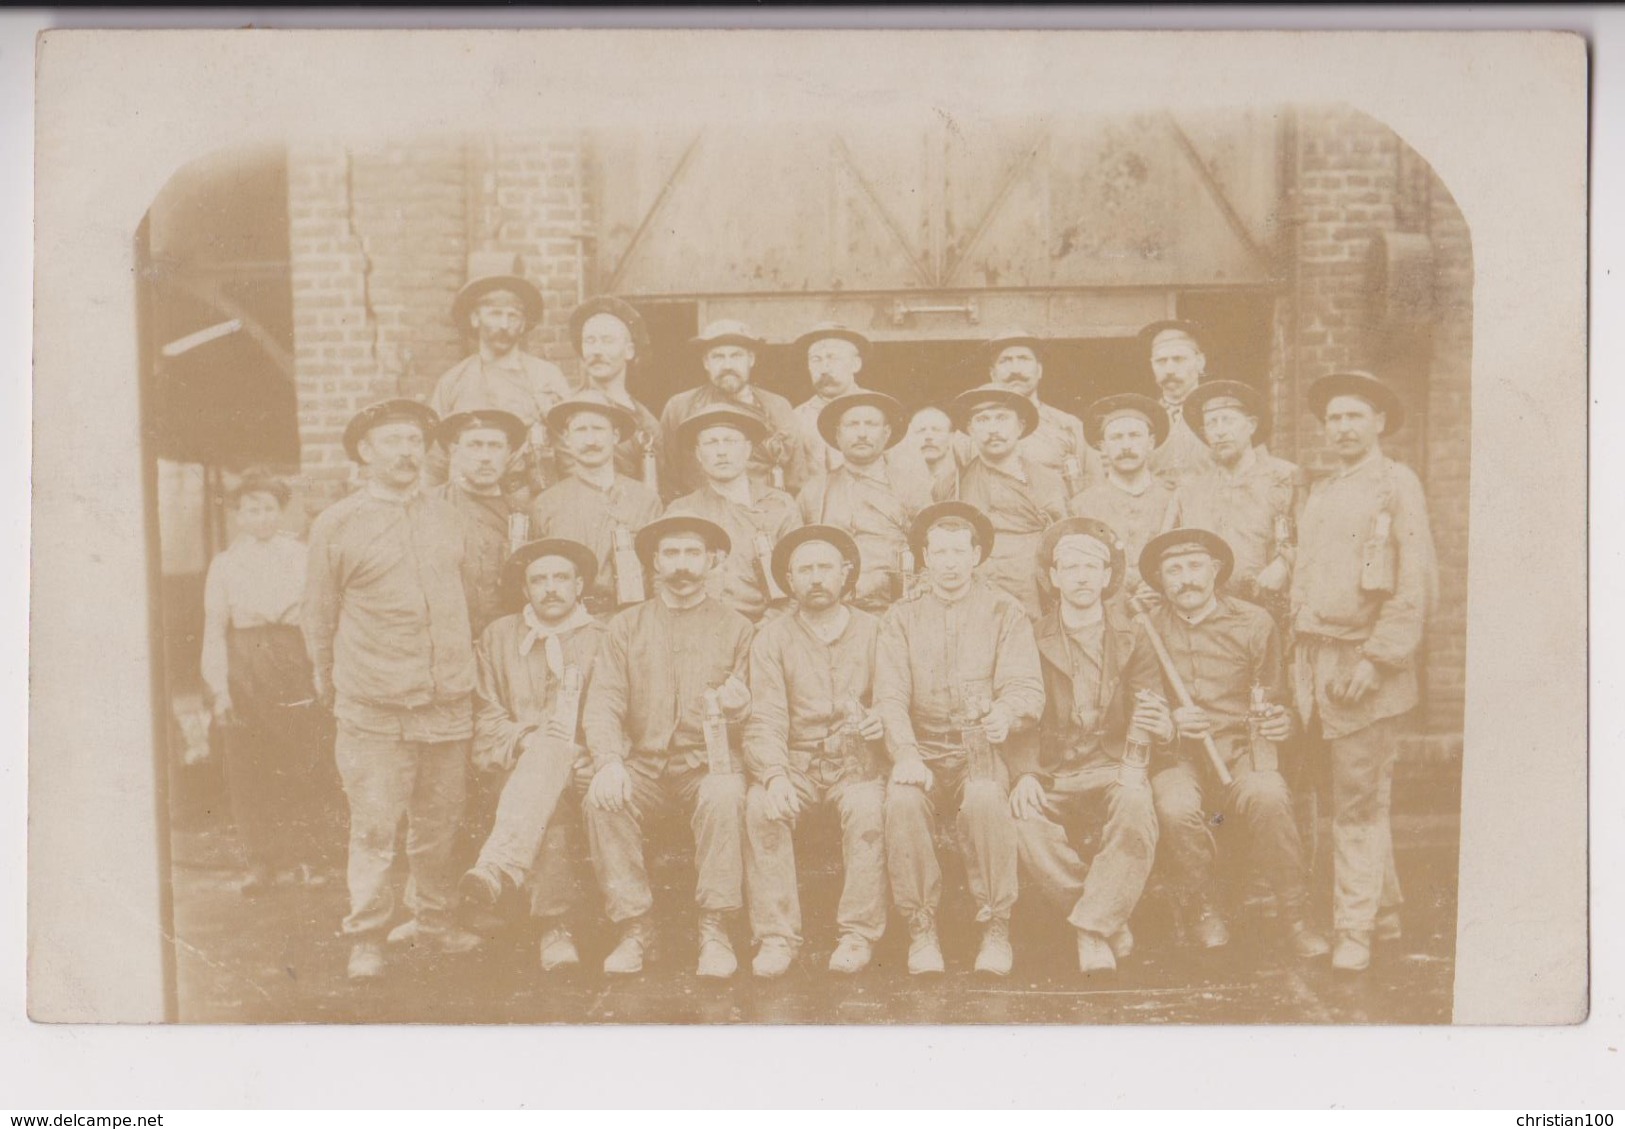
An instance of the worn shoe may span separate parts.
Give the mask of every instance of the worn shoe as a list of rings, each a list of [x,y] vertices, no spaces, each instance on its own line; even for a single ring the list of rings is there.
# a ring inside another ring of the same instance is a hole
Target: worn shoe
[[[416,918],[410,918],[393,928],[387,935],[387,943],[391,945],[416,943],[419,939],[422,930]]]
[[[1371,954],[1370,945],[1370,934],[1360,931],[1340,931],[1337,935],[1336,944],[1332,953],[1332,967],[1338,971],[1357,972],[1365,971],[1369,967]]]
[[[1214,949],[1226,946],[1230,940],[1227,926],[1220,911],[1205,899],[1200,905],[1194,931],[1198,942],[1203,949]]]
[[[353,944],[348,960],[347,975],[350,980],[370,980],[379,978],[384,974],[385,961],[382,947],[375,941],[364,941]]]
[[[933,913],[928,912],[915,913],[910,922],[910,943],[907,965],[910,975],[941,974],[945,969]]]
[[[463,954],[478,948],[483,942],[481,935],[456,927],[450,927],[445,929],[427,930],[419,929],[419,937],[440,953],[451,955]]]
[[[984,927],[981,944],[974,965],[974,971],[1004,977],[1010,974],[1013,964],[1013,951],[1009,936],[1009,922],[1007,918],[996,917],[989,920]]]
[[[1087,930],[1077,929],[1077,946],[1079,969],[1084,974],[1115,971],[1117,967],[1116,958],[1112,947],[1106,938],[1097,933]]]
[[[489,867],[477,866],[464,874],[458,884],[459,899],[464,910],[493,912],[502,900],[506,882],[505,875]]]
[[[696,973],[699,977],[723,979],[731,977],[738,969],[737,959],[720,913],[705,912],[701,915],[699,927],[699,957]]]
[[[869,965],[872,959],[872,945],[866,938],[854,933],[847,933],[841,937],[838,947],[831,956],[828,967],[830,971],[849,975],[861,972]]]
[[[1134,937],[1128,925],[1126,924],[1106,938],[1115,961],[1122,961],[1131,956],[1134,948]]]
[[[1288,942],[1294,954],[1301,959],[1316,959],[1326,956],[1330,951],[1330,945],[1324,936],[1301,918],[1290,923],[1287,930]]]
[[[1375,923],[1374,936],[1375,940],[1388,942],[1400,940],[1402,936],[1402,926],[1399,912],[1396,908],[1379,913]]]
[[[580,965],[580,957],[569,929],[563,926],[553,926],[544,931],[540,944],[540,964],[543,972],[551,972],[559,969],[574,967]]]
[[[766,979],[782,977],[789,970],[797,949],[783,936],[770,936],[764,938],[753,961],[752,970],[755,976]]]
[[[615,948],[606,958],[603,965],[604,973],[610,975],[634,975],[642,972],[650,940],[650,931],[645,917],[637,917],[623,923],[620,939]]]

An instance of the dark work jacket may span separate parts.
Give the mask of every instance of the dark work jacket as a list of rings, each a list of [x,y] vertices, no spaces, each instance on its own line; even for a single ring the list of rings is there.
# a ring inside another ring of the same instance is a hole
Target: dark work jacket
[[[1132,622],[1113,601],[1106,601],[1102,646],[1102,686],[1094,701],[1086,703],[1086,709],[1092,713],[1102,701],[1106,704],[1093,725],[1086,726],[1079,721],[1070,644],[1058,608],[1045,615],[1035,627],[1045,694],[1045,709],[1036,750],[1030,744],[1009,764],[1013,777],[1032,772],[1045,777],[1074,772],[1082,768],[1120,761],[1131,708],[1122,675],[1136,642],[1137,632]]]

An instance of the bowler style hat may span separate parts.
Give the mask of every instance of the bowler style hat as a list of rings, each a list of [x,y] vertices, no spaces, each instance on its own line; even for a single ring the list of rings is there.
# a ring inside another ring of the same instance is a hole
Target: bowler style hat
[[[1054,555],[1061,541],[1069,536],[1084,536],[1092,538],[1105,546],[1109,554],[1109,576],[1102,595],[1110,595],[1117,589],[1123,578],[1126,564],[1125,549],[1118,535],[1105,523],[1091,518],[1074,517],[1053,523],[1044,532],[1037,557],[1038,575],[1042,586],[1048,591],[1051,587],[1048,574],[1054,563]]]
[[[469,329],[469,316],[486,294],[498,290],[512,291],[519,299],[523,308],[527,329],[541,322],[545,303],[539,289],[523,277],[523,264],[520,256],[497,253],[476,253],[469,256],[468,280],[453,299],[452,318],[461,331]]]
[[[1168,438],[1170,427],[1168,413],[1161,403],[1139,393],[1122,393],[1104,397],[1091,404],[1086,412],[1084,420],[1086,439],[1090,446],[1097,449],[1102,448],[1105,426],[1120,415],[1131,415],[1143,418],[1150,427],[1154,445],[1160,447]]]
[[[732,319],[724,319],[709,323],[699,335],[690,339],[690,344],[702,352],[726,344],[738,345],[754,351],[765,347],[768,343],[754,333],[745,322]]]
[[[1187,424],[1197,437],[1206,442],[1204,425],[1205,413],[1211,408],[1230,407],[1252,417],[1258,422],[1252,440],[1254,446],[1266,442],[1270,434],[1270,421],[1264,409],[1262,396],[1252,386],[1238,381],[1219,380],[1199,384],[1182,405],[1181,410]]]
[[[761,443],[767,436],[767,429],[760,419],[753,415],[725,405],[713,405],[691,414],[677,428],[677,441],[680,449],[689,450],[694,447],[701,431],[711,427],[726,426],[740,431],[753,443]]]
[[[878,408],[884,415],[891,428],[891,434],[886,446],[888,450],[902,440],[907,431],[908,413],[899,401],[885,393],[864,390],[837,396],[821,410],[817,419],[817,429],[824,440],[831,448],[838,448],[837,436],[840,423],[846,412],[854,407],[869,406]]]
[[[495,409],[486,409],[454,413],[442,419],[436,430],[436,438],[443,447],[449,449],[465,431],[476,429],[498,429],[505,434],[511,448],[517,450],[525,441],[528,430],[522,420],[507,411]]]
[[[960,394],[950,401],[949,409],[956,428],[963,432],[968,432],[969,419],[981,408],[991,406],[1007,408],[1016,412],[1022,423],[1022,438],[1028,436],[1037,428],[1039,420],[1037,409],[1027,397],[1000,386],[988,384],[976,387]]]
[[[1001,331],[982,345],[981,355],[986,365],[991,366],[1006,348],[1023,346],[1032,350],[1042,364],[1047,344],[1045,339],[1023,329],[1011,328]]]
[[[563,435],[572,417],[582,412],[590,412],[607,418],[621,436],[630,436],[638,430],[638,422],[632,413],[608,400],[603,394],[587,389],[558,403],[547,412],[546,420],[549,430],[556,435]]]
[[[1164,319],[1151,322],[1140,330],[1137,335],[1148,351],[1155,346],[1159,337],[1165,333],[1174,333],[1190,339],[1200,352],[1205,329],[1200,323],[1186,319]]]
[[[773,548],[770,563],[771,572],[781,591],[790,593],[789,573],[791,558],[796,549],[807,542],[818,541],[834,546],[851,567],[841,596],[846,597],[855,589],[861,569],[861,558],[855,541],[846,531],[831,525],[813,524],[799,527],[782,536]]]
[[[374,428],[388,422],[410,422],[418,425],[423,432],[426,443],[433,441],[440,421],[437,413],[423,403],[403,398],[394,398],[373,403],[361,409],[346,425],[342,440],[345,451],[352,461],[361,462],[358,450],[360,441]]]
[[[824,322],[816,325],[799,336],[793,343],[793,349],[803,357],[815,342],[827,339],[838,339],[848,341],[857,348],[860,358],[866,359],[872,347],[870,339],[858,331],[834,322]]]
[[[582,353],[582,337],[586,323],[593,317],[600,314],[607,314],[622,322],[627,327],[635,352],[634,362],[646,358],[649,347],[649,336],[643,319],[636,309],[623,300],[612,295],[601,295],[589,299],[577,306],[571,313],[569,329],[571,343],[578,356]]]
[[[1138,559],[1141,578],[1160,594],[1163,590],[1160,566],[1165,556],[1190,551],[1206,552],[1220,563],[1214,591],[1220,591],[1234,568],[1234,554],[1227,542],[1217,534],[1205,529],[1187,527],[1170,530],[1150,539]]]
[[[923,566],[927,536],[931,528],[944,519],[957,518],[969,522],[976,531],[980,555],[978,563],[986,562],[994,541],[995,531],[991,522],[984,513],[972,504],[956,500],[949,500],[927,506],[916,515],[909,532],[909,544],[917,562]]]
[[[595,582],[599,566],[598,558],[589,547],[577,541],[561,538],[543,538],[522,544],[503,563],[501,580],[505,601],[511,607],[521,606],[526,600],[525,573],[531,563],[545,556],[558,556],[571,561],[583,583],[583,591],[589,591]]]
[[[1404,422],[1405,414],[1403,405],[1395,392],[1380,380],[1368,372],[1353,370],[1332,373],[1321,377],[1311,385],[1308,393],[1310,406],[1316,418],[1324,420],[1329,403],[1334,398],[1347,395],[1360,398],[1385,415],[1385,426],[1381,434],[1389,435],[1398,431]]]
[[[708,550],[725,554],[731,552],[732,545],[730,537],[722,527],[706,519],[697,516],[680,514],[661,517],[640,528],[634,536],[635,551],[646,568],[651,568],[654,554],[661,539],[667,536],[678,534],[692,534],[700,536]]]

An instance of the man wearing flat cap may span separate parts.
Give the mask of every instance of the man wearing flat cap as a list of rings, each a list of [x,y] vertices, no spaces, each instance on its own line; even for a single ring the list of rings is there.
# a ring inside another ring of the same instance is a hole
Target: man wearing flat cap
[[[1038,543],[1048,525],[1069,516],[1065,483],[1059,474],[1023,456],[1019,448],[1020,441],[1033,433],[1038,421],[1037,410],[1026,396],[989,384],[956,396],[952,405],[957,426],[969,435],[975,454],[955,475],[938,480],[932,492],[936,501],[957,500],[969,503],[983,514],[997,533],[981,572],[986,579],[1017,599],[1030,619],[1036,620],[1042,614],[1035,565]]]
[[[1205,376],[1206,361],[1201,342],[1202,329],[1195,322],[1174,319],[1154,322],[1142,329],[1139,336],[1147,352],[1152,374],[1161,396],[1161,405],[1167,424],[1167,437],[1151,455],[1151,471],[1177,485],[1189,475],[1211,467],[1211,455],[1184,415],[1184,403]]]
[[[891,451],[902,438],[906,413],[901,404],[883,393],[861,391],[837,397],[824,407],[818,421],[820,440],[841,453],[840,465],[811,479],[801,492],[798,500],[802,517],[807,523],[838,526],[854,538],[863,562],[851,602],[869,611],[880,613],[902,596],[909,578],[903,568],[912,519],[932,499],[918,477],[891,463]]]
[[[544,490],[529,509],[532,536],[564,538],[587,545],[599,561],[595,580],[588,583],[584,600],[589,613],[605,618],[617,610],[615,549],[617,537],[629,544],[634,532],[661,514],[660,499],[648,485],[622,474],[616,460],[627,436],[637,432],[637,421],[631,414],[596,391],[586,390],[560,403],[547,414],[555,445],[569,469],[565,478]]]
[[[461,518],[445,500],[430,497],[420,488],[424,456],[440,420],[428,407],[415,401],[389,400],[364,408],[345,429],[344,448],[362,467],[365,486],[322,512],[312,526],[302,620],[319,699],[332,706],[337,723],[335,755],[350,809],[348,875],[350,910],[342,929],[352,942],[348,975],[359,980],[382,975],[384,932],[395,917],[396,895],[392,878],[398,830],[406,822],[409,873],[407,934],[444,951],[467,951],[479,940],[455,927],[451,855],[464,806],[476,670],[463,575],[464,542]]]
[[[606,974],[625,975],[641,972],[654,937],[649,915],[653,902],[644,849],[644,830],[649,820],[671,809],[688,814],[696,851],[696,901],[699,911],[698,976],[712,978],[732,977],[738,965],[726,922],[743,907],[743,823],[746,786],[739,746],[752,698],[745,683],[752,632],[751,622],[707,594],[707,576],[728,556],[729,535],[715,523],[687,515],[667,515],[638,531],[636,548],[655,584],[655,596],[614,616],[599,650],[585,704],[584,727],[593,770],[582,807],[593,864],[609,918],[619,931],[618,943],[603,963]],[[708,768],[706,734],[708,698],[714,701],[728,730],[728,772]]]
[[[1291,588],[1291,616],[1295,634],[1293,676],[1299,708],[1308,725],[1315,720],[1330,752],[1333,814],[1335,967],[1354,972],[1369,967],[1372,940],[1395,940],[1400,936],[1400,891],[1394,860],[1389,816],[1394,766],[1398,756],[1399,718],[1418,704],[1416,656],[1437,590],[1437,565],[1423,490],[1415,472],[1383,454],[1380,440],[1403,424],[1403,404],[1388,386],[1368,373],[1350,372],[1325,376],[1311,386],[1309,399],[1337,465],[1332,473],[1313,484],[1300,517],[1298,555]]]
[[[869,339],[857,331],[833,322],[825,322],[814,326],[796,340],[793,346],[796,357],[804,358],[814,394],[794,408],[800,429],[805,456],[806,473],[810,476],[828,473],[841,465],[842,456],[837,447],[826,439],[819,424],[821,414],[835,398],[863,391],[857,382],[871,347]]]
[[[831,971],[851,975],[867,967],[885,927],[887,893],[883,831],[885,784],[882,722],[871,703],[878,618],[841,602],[857,585],[862,569],[858,545],[844,531],[828,525],[807,525],[790,532],[775,545],[772,564],[781,586],[795,597],[795,611],[761,627],[752,643],[750,666],[752,713],[745,730],[745,761],[752,781],[746,799],[746,875],[753,932],[760,947],[753,967],[758,976],[775,977],[788,970],[801,944],[801,917],[792,831],[802,813],[821,805],[833,809],[839,820],[845,880],[836,913],[840,940],[828,963]]]
[[[1133,698],[1122,682],[1135,642],[1134,627],[1119,605],[1106,600],[1124,577],[1123,549],[1112,529],[1093,519],[1073,518],[1053,525],[1045,534],[1037,562],[1059,597],[1058,607],[1037,623],[1036,636],[1046,694],[1038,741],[1013,746],[1007,758],[1014,781],[1011,798],[1024,883],[1031,883],[1076,930],[1079,967],[1085,973],[1112,971],[1133,949],[1129,922],[1150,874],[1159,836],[1146,764],[1138,759],[1153,743],[1164,747],[1173,737],[1173,721],[1163,697],[1152,692]],[[1073,844],[1085,828],[1099,828],[1099,846],[1087,863]],[[1136,756],[1125,757],[1125,741],[1136,741]]]
[[[436,438],[447,455],[448,479],[443,485],[430,489],[430,494],[449,503],[461,518],[464,543],[463,565],[464,585],[468,596],[472,631],[476,637],[500,614],[499,586],[502,563],[508,554],[511,515],[522,512],[503,490],[502,481],[510,459],[525,441],[526,429],[518,417],[501,410],[462,411],[440,421]]]
[[[587,300],[573,310],[570,321],[571,341],[581,361],[582,382],[577,394],[600,397],[630,414],[632,426],[623,433],[615,449],[615,469],[622,476],[640,481],[658,495],[659,483],[647,480],[646,467],[658,467],[661,460],[659,419],[628,392],[627,382],[631,370],[646,366],[651,362],[649,337],[643,319],[634,307],[615,296],[601,295]],[[558,451],[559,462],[568,470],[570,456],[566,450]]]
[[[463,904],[493,911],[511,891],[527,890],[531,915],[543,922],[539,957],[544,972],[580,964],[568,917],[574,905],[575,879],[573,863],[579,834],[579,813],[568,797],[574,771],[587,760],[579,723],[583,688],[588,685],[605,628],[585,610],[580,598],[593,584],[598,559],[589,547],[566,539],[544,538],[523,545],[505,561],[503,579],[507,606],[521,609],[496,620],[483,632],[476,646],[477,678],[473,763],[479,771],[502,781],[494,821],[473,866],[459,884]]]
[[[1040,400],[1039,387],[1044,375],[1045,340],[1023,330],[1011,329],[994,336],[983,348],[988,384],[1009,390],[1027,398],[1037,413],[1037,422],[1031,433],[1020,441],[1019,448],[1024,458],[1062,476],[1071,495],[1098,479],[1101,472],[1099,456],[1087,443],[1082,423],[1077,417]]]
[[[1170,435],[1163,408],[1147,397],[1131,393],[1103,397],[1091,405],[1088,413],[1089,441],[1102,450],[1105,476],[1071,500],[1076,513],[1102,521],[1122,538],[1127,564],[1118,604],[1124,605],[1129,595],[1147,596],[1138,567],[1139,553],[1152,537],[1166,527],[1166,519],[1173,496],[1173,486],[1151,470],[1151,458]]]
[[[774,543],[802,522],[798,507],[789,494],[753,480],[748,473],[749,459],[766,437],[762,425],[754,415],[721,405],[705,408],[688,417],[678,429],[675,451],[691,452],[705,479],[699,489],[672,502],[667,512],[704,518],[725,529],[733,546],[726,562],[709,576],[711,594],[752,621],[760,620],[774,599],[783,600],[783,593],[775,593],[765,564]]]
[[[710,323],[692,342],[706,371],[707,383],[671,398],[661,414],[661,441],[669,469],[662,473],[662,495],[669,498],[700,487],[705,478],[692,458],[692,449],[683,447],[677,434],[685,419],[707,407],[724,407],[753,416],[761,426],[764,438],[753,447],[748,470],[752,482],[796,494],[808,477],[800,427],[793,409],[785,398],[749,383],[759,352],[767,344],[740,321],[722,320]]]
[[[982,937],[974,968],[979,972],[1008,976],[1013,962],[1008,919],[1017,894],[1017,840],[1009,803],[1010,744],[1031,739],[1043,709],[1044,689],[1032,626],[1017,599],[974,575],[998,540],[992,522],[968,502],[948,501],[929,506],[917,516],[910,534],[915,553],[926,565],[930,589],[893,606],[882,621],[875,663],[874,703],[882,718],[891,767],[886,796],[885,841],[894,902],[910,928],[909,973],[942,973],[944,965],[935,921],[941,898],[941,873],[934,841],[936,819],[953,817]]]
[[[1192,703],[1172,710],[1177,740],[1170,754],[1154,757],[1151,783],[1161,843],[1159,851],[1186,919],[1203,948],[1217,948],[1229,942],[1214,869],[1217,846],[1206,813],[1216,809],[1246,836],[1252,873],[1261,874],[1275,893],[1287,942],[1295,954],[1306,959],[1327,955],[1327,941],[1309,925],[1308,876],[1289,789],[1277,766],[1277,745],[1289,737],[1293,727],[1278,631],[1267,611],[1221,592],[1235,560],[1226,542],[1209,530],[1181,528],[1154,537],[1141,554],[1141,574],[1165,599],[1141,624],[1148,637],[1135,643],[1124,677],[1130,692],[1151,691],[1178,703],[1186,690]],[[1233,780],[1226,786],[1203,747],[1207,740]],[[1151,633],[1164,645],[1173,674],[1164,670],[1150,641]]]

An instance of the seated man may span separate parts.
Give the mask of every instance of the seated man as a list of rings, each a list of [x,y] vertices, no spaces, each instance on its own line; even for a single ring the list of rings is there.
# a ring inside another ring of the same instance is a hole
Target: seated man
[[[1165,600],[1141,623],[1148,636],[1136,644],[1124,679],[1132,690],[1153,690],[1182,701],[1181,685],[1193,703],[1173,710],[1179,740],[1172,757],[1164,757],[1151,780],[1158,822],[1182,905],[1195,913],[1197,938],[1207,948],[1228,944],[1228,930],[1216,902],[1213,870],[1216,847],[1205,813],[1211,798],[1225,815],[1239,821],[1251,841],[1251,862],[1273,887],[1292,949],[1305,959],[1329,953],[1327,940],[1308,926],[1307,874],[1289,792],[1276,764],[1276,745],[1291,734],[1293,719],[1284,704],[1286,689],[1279,639],[1270,615],[1252,603],[1219,594],[1231,571],[1234,557],[1224,540],[1208,530],[1180,528],[1155,536],[1141,553],[1140,574]],[[1163,642],[1172,671],[1162,670],[1152,639]],[[1222,762],[1233,781],[1226,784],[1210,756]]]
[[[941,873],[933,840],[937,813],[954,814],[970,890],[983,931],[975,971],[1007,976],[1013,965],[1008,919],[1017,894],[1017,845],[1008,800],[1007,741],[1034,727],[1043,711],[1043,686],[1032,628],[1017,598],[972,576],[995,542],[989,518],[967,503],[947,500],[924,509],[911,529],[914,551],[927,567],[930,588],[893,606],[884,619],[877,647],[874,695],[892,764],[886,799],[885,836],[889,874],[897,907],[910,921],[909,973],[941,973],[944,968],[935,919],[941,896]]]
[[[841,937],[828,965],[831,971],[854,974],[868,965],[886,922],[886,875],[882,835],[885,786],[876,744],[884,734],[879,715],[869,708],[879,619],[840,602],[856,590],[861,563],[858,546],[848,534],[833,526],[811,525],[790,532],[775,547],[772,564],[781,586],[793,594],[797,610],[760,628],[751,650],[752,715],[745,734],[746,763],[753,780],[746,801],[746,875],[753,929],[760,946],[753,971],[768,978],[786,972],[801,942],[801,920],[792,829],[803,810],[824,802],[839,812],[845,880],[836,915]]]
[[[493,825],[476,862],[459,883],[463,905],[494,909],[506,892],[530,885],[531,913],[545,922],[539,956],[544,972],[580,963],[565,916],[571,908],[571,828],[574,812],[559,807],[581,750],[578,733],[581,698],[605,629],[586,611],[581,596],[592,584],[598,561],[589,547],[561,538],[528,542],[511,555],[504,569],[503,587],[511,599],[523,600],[523,610],[495,620],[482,634],[476,647],[478,669],[473,759],[478,770],[506,773]]]
[[[646,820],[669,807],[688,812],[695,840],[697,877],[695,897],[700,911],[698,976],[726,978],[738,968],[724,918],[742,908],[742,834],[745,782],[737,752],[721,750],[723,766],[708,758],[706,727],[727,724],[727,740],[737,749],[739,732],[751,706],[745,681],[752,630],[749,621],[707,594],[707,578],[728,557],[729,536],[715,523],[689,516],[666,516],[639,530],[635,546],[656,588],[653,598],[620,612],[610,621],[586,699],[584,726],[594,770],[583,806],[589,847],[610,920],[620,928],[620,940],[603,964],[606,974],[640,973],[653,936],[647,917],[653,903],[643,848]]]
[[[1151,870],[1157,841],[1157,823],[1145,765],[1152,741],[1164,745],[1173,739],[1173,720],[1162,697],[1148,693],[1132,699],[1121,682],[1134,642],[1134,627],[1117,604],[1106,600],[1123,580],[1125,562],[1121,544],[1111,528],[1090,519],[1072,518],[1052,526],[1045,535],[1038,561],[1061,600],[1035,627],[1046,693],[1039,743],[1014,746],[1007,758],[1017,779],[1010,795],[1024,876],[1067,916],[1076,931],[1079,966],[1084,973],[1111,971],[1133,949],[1129,922]],[[1100,847],[1087,865],[1069,838],[1086,824],[1100,827]]]

